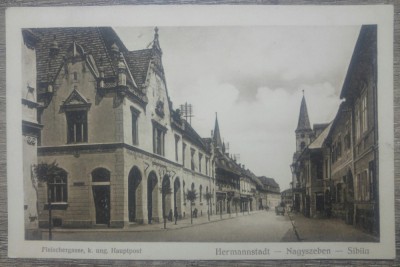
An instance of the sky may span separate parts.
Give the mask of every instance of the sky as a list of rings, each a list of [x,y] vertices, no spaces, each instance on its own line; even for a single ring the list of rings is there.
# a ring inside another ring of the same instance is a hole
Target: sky
[[[336,114],[340,102],[339,95],[360,29],[358,26],[231,26],[229,27],[159,27],[159,40],[163,53],[162,59],[167,83],[168,92],[175,109],[186,102],[193,105],[192,127],[203,137],[210,137],[214,126],[217,112],[221,135],[225,143],[229,143],[229,153],[240,156],[239,161],[259,176],[273,177],[283,190],[290,187],[291,177],[290,166],[295,148],[295,134],[303,91],[305,96],[311,124],[331,122]],[[155,29],[149,27],[141,28],[114,28],[129,50],[144,49],[152,43]]]

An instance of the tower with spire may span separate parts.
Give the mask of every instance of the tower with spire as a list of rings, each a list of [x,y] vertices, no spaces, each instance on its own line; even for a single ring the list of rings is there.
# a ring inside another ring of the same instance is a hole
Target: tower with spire
[[[222,140],[219,128],[217,113],[216,114],[215,125],[212,138],[213,138],[213,142],[215,147],[221,151],[224,150],[224,143],[223,145]]]
[[[301,154],[300,153],[313,141],[314,137],[314,132],[311,127],[309,118],[307,108],[306,102],[304,94],[304,89],[303,91],[303,95],[301,103],[300,110],[297,127],[295,131],[296,139],[296,150],[295,155]]]

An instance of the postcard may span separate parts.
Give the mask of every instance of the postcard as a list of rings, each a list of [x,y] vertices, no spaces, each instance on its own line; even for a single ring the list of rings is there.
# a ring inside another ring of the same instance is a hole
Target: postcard
[[[151,260],[329,259],[389,259],[395,257],[394,213],[393,86],[393,7],[388,5],[360,6],[222,6],[133,6],[10,8],[6,11],[7,53],[7,157],[9,228],[8,257],[50,258]]]

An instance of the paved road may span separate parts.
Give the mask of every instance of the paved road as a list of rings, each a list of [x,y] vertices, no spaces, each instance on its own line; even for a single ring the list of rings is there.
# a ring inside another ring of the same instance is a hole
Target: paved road
[[[218,220],[208,223],[184,228],[148,231],[128,231],[130,230],[112,231],[103,230],[101,231],[75,231],[71,230],[65,231],[57,231],[53,233],[53,240],[57,240],[70,241],[74,240],[79,241],[108,241],[161,242],[169,241],[200,242],[280,242],[284,236],[287,241],[296,241],[295,237],[291,230],[292,226],[288,216],[276,216],[274,212],[265,212],[264,211],[250,214],[236,216],[234,213],[230,219]],[[47,234],[44,232],[43,238],[47,239]]]

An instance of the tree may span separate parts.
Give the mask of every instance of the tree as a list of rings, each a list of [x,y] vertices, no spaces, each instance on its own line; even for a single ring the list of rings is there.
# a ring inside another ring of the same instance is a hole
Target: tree
[[[187,190],[186,199],[190,202],[191,224],[193,223],[193,216],[192,207],[193,203],[197,198],[197,193],[195,189],[194,188],[190,190],[189,189]]]
[[[210,201],[212,197],[212,194],[210,192],[206,192],[206,194],[204,194],[205,199],[207,200],[208,210],[208,219],[210,222],[210,203],[211,205]]]
[[[63,176],[65,173],[65,171],[58,167],[58,165],[55,160],[51,163],[45,163],[43,162],[33,166],[33,170],[35,175],[40,183],[46,183],[48,191],[48,199],[49,221],[49,240],[52,240],[52,203],[50,190],[49,185],[49,181],[54,181],[54,179]]]

